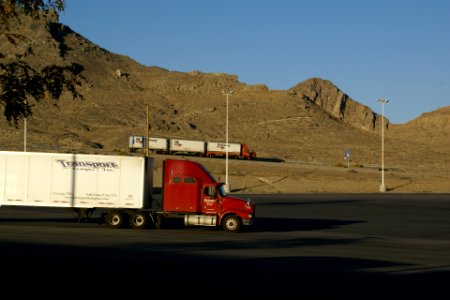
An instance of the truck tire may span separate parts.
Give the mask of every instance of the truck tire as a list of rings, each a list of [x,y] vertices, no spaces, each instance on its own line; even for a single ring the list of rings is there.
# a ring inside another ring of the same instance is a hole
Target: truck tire
[[[148,227],[149,217],[145,212],[138,211],[133,213],[130,218],[130,226],[134,229],[142,229]]]
[[[242,224],[242,222],[239,216],[233,215],[229,215],[224,218],[222,222],[222,226],[224,230],[224,231],[229,232],[235,233],[240,231]]]
[[[122,212],[118,211],[112,211],[108,213],[106,217],[106,223],[110,228],[114,228],[115,229],[124,227],[125,221],[125,216]]]

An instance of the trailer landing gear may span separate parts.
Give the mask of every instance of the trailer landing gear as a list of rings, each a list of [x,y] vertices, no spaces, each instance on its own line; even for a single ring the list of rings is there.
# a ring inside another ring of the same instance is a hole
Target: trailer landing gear
[[[75,215],[75,217],[79,223],[84,222],[88,222],[90,217],[91,217],[95,210],[95,208],[73,208],[72,211]]]

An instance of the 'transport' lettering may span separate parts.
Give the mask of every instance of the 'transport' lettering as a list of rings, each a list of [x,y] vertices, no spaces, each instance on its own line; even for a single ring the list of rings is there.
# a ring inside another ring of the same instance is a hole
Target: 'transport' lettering
[[[57,162],[61,164],[63,168],[65,168],[87,167],[96,169],[101,168],[113,168],[118,169],[119,165],[115,162],[105,162],[85,161],[73,161],[61,160],[57,160]]]

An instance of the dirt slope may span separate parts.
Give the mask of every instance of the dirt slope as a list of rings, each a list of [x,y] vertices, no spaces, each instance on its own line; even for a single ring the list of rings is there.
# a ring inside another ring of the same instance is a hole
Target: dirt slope
[[[57,16],[45,19],[33,20],[24,17],[13,25],[14,30],[27,35],[29,39],[18,48],[9,46],[4,40],[0,41],[0,52],[12,54],[29,47],[34,51],[24,59],[37,67],[49,64],[78,64],[82,66],[84,79],[79,89],[84,99],[74,101],[67,91],[59,101],[48,100],[35,104],[32,116],[27,119],[27,146],[30,151],[66,151],[109,153],[128,153],[128,137],[132,134],[145,135],[146,113],[148,104],[152,136],[173,137],[211,141],[225,141],[226,128],[226,98],[222,91],[228,88],[235,92],[229,98],[229,142],[247,143],[263,161],[275,160],[294,163],[298,166],[325,166],[342,169],[346,163],[343,158],[345,149],[349,149],[351,154],[351,165],[361,174],[363,168],[376,169],[380,166],[381,153],[380,149],[381,117],[340,90],[329,79],[311,78],[287,90],[269,90],[264,84],[250,85],[240,82],[236,75],[195,71],[186,73],[168,70],[157,66],[145,66],[126,56],[112,53],[71,30],[68,26],[58,23]],[[428,112],[404,125],[390,124],[386,119],[385,154],[385,166],[392,170],[416,170],[444,172],[450,169],[449,142],[449,130],[450,106],[433,112]],[[1,118],[0,123],[0,140],[1,150],[23,150],[24,134],[23,124],[16,128],[10,126]],[[266,170],[267,166],[255,164],[249,173]],[[294,180],[290,188],[280,188],[277,192],[296,190]],[[279,172],[283,173],[287,168],[285,164]],[[425,187],[420,190],[438,189]],[[374,183],[370,190],[378,188]]]

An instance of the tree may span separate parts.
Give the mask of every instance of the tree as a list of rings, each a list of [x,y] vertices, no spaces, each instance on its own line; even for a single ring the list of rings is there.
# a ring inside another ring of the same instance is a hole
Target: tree
[[[32,54],[32,48],[27,50],[14,54],[12,58],[7,56],[0,52],[0,105],[4,107],[4,116],[11,125],[17,127],[19,119],[32,115],[32,105],[28,99],[31,98],[38,102],[46,98],[47,94],[53,99],[58,99],[61,95],[64,89],[70,91],[74,98],[82,98],[82,95],[77,92],[76,86],[79,85],[80,74],[83,69],[80,65],[75,64],[67,65],[51,65],[38,69],[34,68],[23,59]],[[34,18],[39,18],[48,13],[56,13],[64,11],[64,0],[0,0],[0,36],[13,46],[17,46],[19,42],[25,41],[27,37],[21,34],[11,32],[10,27],[11,20],[18,19],[20,15],[24,15]]]

